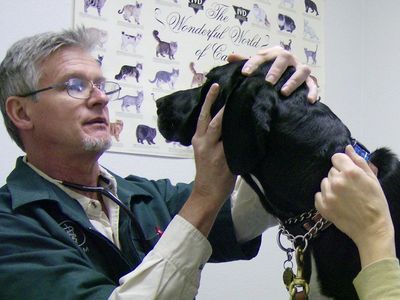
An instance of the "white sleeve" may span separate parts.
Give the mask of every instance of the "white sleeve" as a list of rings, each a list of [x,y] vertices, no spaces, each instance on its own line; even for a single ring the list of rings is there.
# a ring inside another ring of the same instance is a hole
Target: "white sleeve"
[[[199,288],[201,271],[211,255],[212,251],[211,245],[208,241],[194,226],[178,215],[177,214],[171,222],[154,248],[147,254],[142,262],[137,268],[120,279],[120,286],[115,289],[109,298],[110,300],[145,299],[169,300],[174,299],[186,299],[191,300],[195,298]]]
[[[240,177],[238,177],[234,190],[231,196],[231,211],[236,237],[239,242],[247,242],[262,234],[266,229],[277,225],[278,223],[275,217],[274,217],[265,210],[260,201],[258,196],[252,188]]]

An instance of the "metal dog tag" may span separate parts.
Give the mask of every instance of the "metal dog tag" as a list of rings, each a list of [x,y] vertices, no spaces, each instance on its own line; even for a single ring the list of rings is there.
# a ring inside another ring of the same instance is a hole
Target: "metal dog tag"
[[[295,276],[293,272],[292,268],[288,267],[284,269],[283,276],[283,281],[285,285],[287,290],[289,290],[289,287],[293,281]]]

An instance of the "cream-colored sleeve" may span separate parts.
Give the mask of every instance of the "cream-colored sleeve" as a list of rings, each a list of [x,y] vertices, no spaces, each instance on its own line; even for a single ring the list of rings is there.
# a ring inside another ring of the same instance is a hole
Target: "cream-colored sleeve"
[[[389,259],[384,259],[371,264],[362,269],[353,282],[360,300],[400,300],[400,268],[398,259],[394,258],[387,258]]]
[[[241,177],[238,177],[234,190],[231,196],[231,208],[232,216],[236,237],[239,242],[247,242],[262,234],[267,228],[274,226],[278,224],[276,218],[267,212],[262,205],[257,194],[254,191]]]
[[[211,255],[212,251],[211,245],[205,237],[191,224],[178,215],[173,219],[152,251],[148,253],[142,262],[137,268],[120,279],[120,286],[115,289],[109,298],[110,300],[147,299],[168,300],[175,299],[190,300],[194,299],[198,291],[200,280],[201,271]]]

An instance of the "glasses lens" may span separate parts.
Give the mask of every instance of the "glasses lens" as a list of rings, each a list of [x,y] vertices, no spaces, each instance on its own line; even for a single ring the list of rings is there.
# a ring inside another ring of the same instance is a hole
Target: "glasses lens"
[[[120,85],[118,83],[109,81],[106,81],[100,85],[99,89],[101,89],[109,98],[109,100],[114,100],[119,98],[119,93],[121,89]],[[103,88],[103,89],[101,88],[102,86]]]
[[[67,91],[70,96],[75,98],[82,99],[87,99],[90,95],[91,89],[91,85],[89,81],[83,79],[77,78],[72,78],[67,81],[66,86],[67,84]]]

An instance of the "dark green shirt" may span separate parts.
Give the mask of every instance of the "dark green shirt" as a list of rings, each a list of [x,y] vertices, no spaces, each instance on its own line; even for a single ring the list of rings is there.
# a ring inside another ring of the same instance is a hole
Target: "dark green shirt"
[[[141,249],[136,233],[133,229],[129,218],[124,213],[120,212],[119,228],[120,250],[109,240],[94,229],[80,204],[55,185],[40,176],[19,158],[15,168],[7,179],[7,184],[0,189],[0,299],[20,300],[49,299],[107,299],[118,284],[119,278],[136,268],[145,255]],[[120,200],[126,204],[135,214],[149,243],[154,246],[160,238],[155,228],[165,229],[171,220],[179,211],[191,192],[192,184],[182,184],[172,185],[169,180],[160,180],[154,181],[135,176],[129,176],[125,179],[113,174],[116,178],[118,187],[117,193]],[[241,246],[236,241],[232,222],[229,201],[227,201],[220,213],[209,237],[213,250],[210,262],[222,262],[241,259],[249,259],[256,255],[260,244],[260,237]]]

